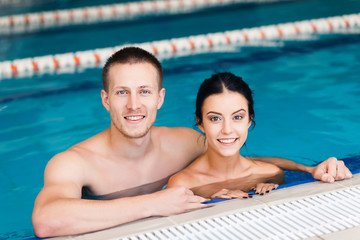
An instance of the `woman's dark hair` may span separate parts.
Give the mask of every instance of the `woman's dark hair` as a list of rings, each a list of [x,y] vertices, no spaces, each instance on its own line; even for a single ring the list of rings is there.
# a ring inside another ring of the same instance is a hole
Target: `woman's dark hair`
[[[201,85],[198,91],[196,102],[196,111],[195,113],[197,121],[197,125],[201,125],[203,121],[202,112],[202,107],[206,98],[214,94],[218,94],[223,93],[225,89],[230,91],[239,93],[245,97],[248,102],[249,116],[253,123],[255,127],[254,119],[255,115],[253,105],[253,101],[252,92],[247,83],[243,81],[241,77],[236,76],[231,73],[226,72],[224,73],[218,73],[211,76],[211,78],[205,79]]]

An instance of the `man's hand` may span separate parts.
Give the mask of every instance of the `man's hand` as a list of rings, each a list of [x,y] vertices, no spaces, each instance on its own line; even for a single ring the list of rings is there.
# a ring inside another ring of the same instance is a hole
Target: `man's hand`
[[[212,204],[201,204],[204,202],[210,200],[193,194],[193,192],[187,188],[182,186],[176,186],[174,187],[168,188],[162,191],[152,194],[155,197],[150,204],[154,204],[152,206],[156,212],[152,215],[163,216],[168,216],[181,213],[203,208],[213,206]]]
[[[349,170],[345,165],[343,161],[339,160],[338,160],[334,157],[332,157],[320,163],[316,168],[315,166],[312,172],[312,175],[315,179],[320,180],[323,182],[327,182],[332,183],[337,180],[342,180],[347,179],[352,177],[352,173]]]

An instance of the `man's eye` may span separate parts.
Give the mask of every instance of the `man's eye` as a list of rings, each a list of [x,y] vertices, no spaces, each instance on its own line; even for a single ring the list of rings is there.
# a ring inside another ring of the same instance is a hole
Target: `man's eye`
[[[220,118],[216,116],[212,116],[214,117],[210,117],[210,121],[214,121],[213,122],[221,120],[220,119]]]
[[[125,90],[120,90],[115,93],[118,95],[123,95],[127,93]]]
[[[142,89],[141,94],[149,94],[151,92],[147,90],[143,90]]]

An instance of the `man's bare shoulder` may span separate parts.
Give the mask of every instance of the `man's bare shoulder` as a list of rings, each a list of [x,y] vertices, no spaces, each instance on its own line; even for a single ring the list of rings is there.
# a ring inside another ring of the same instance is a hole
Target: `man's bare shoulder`
[[[204,144],[204,138],[202,134],[197,131],[196,130],[185,127],[154,127],[154,132],[155,132],[157,136],[161,136],[161,139],[167,140],[165,141],[171,141],[194,144],[195,143],[201,145],[199,144]]]
[[[193,129],[185,127],[166,127],[163,126],[159,127],[154,127],[154,130],[160,132],[172,135],[173,134],[178,133],[186,135],[197,135],[201,134],[197,131]]]
[[[56,176],[61,175],[64,173],[70,173],[75,172],[84,165],[84,160],[79,153],[71,148],[63,152],[57,154],[52,158],[50,160],[47,165],[45,169],[45,178],[49,176]]]
[[[91,165],[91,159],[93,159],[96,154],[97,149],[101,143],[100,139],[99,134],[96,135],[77,144],[62,152],[55,155],[48,163],[45,170],[45,178],[49,177],[54,179],[64,177],[64,175],[69,176],[73,175],[81,177],[81,173],[88,172],[83,170],[89,170]]]

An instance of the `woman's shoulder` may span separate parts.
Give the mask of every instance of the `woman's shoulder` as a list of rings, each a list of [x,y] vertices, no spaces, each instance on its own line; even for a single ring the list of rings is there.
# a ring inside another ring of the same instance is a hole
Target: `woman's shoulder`
[[[189,188],[191,188],[195,186],[200,181],[198,180],[203,178],[204,172],[202,171],[203,167],[203,161],[200,159],[203,157],[200,157],[197,159],[184,169],[172,176],[169,180],[168,186],[185,186]]]
[[[273,175],[274,174],[279,174],[279,173],[283,172],[282,169],[275,165],[271,163],[264,162],[256,160],[252,160],[256,169],[259,170],[264,173]]]
[[[170,177],[170,178],[167,185],[169,187],[180,186],[184,186],[190,188],[191,188],[191,184],[193,179],[192,172],[187,169],[185,169],[177,173]]]

